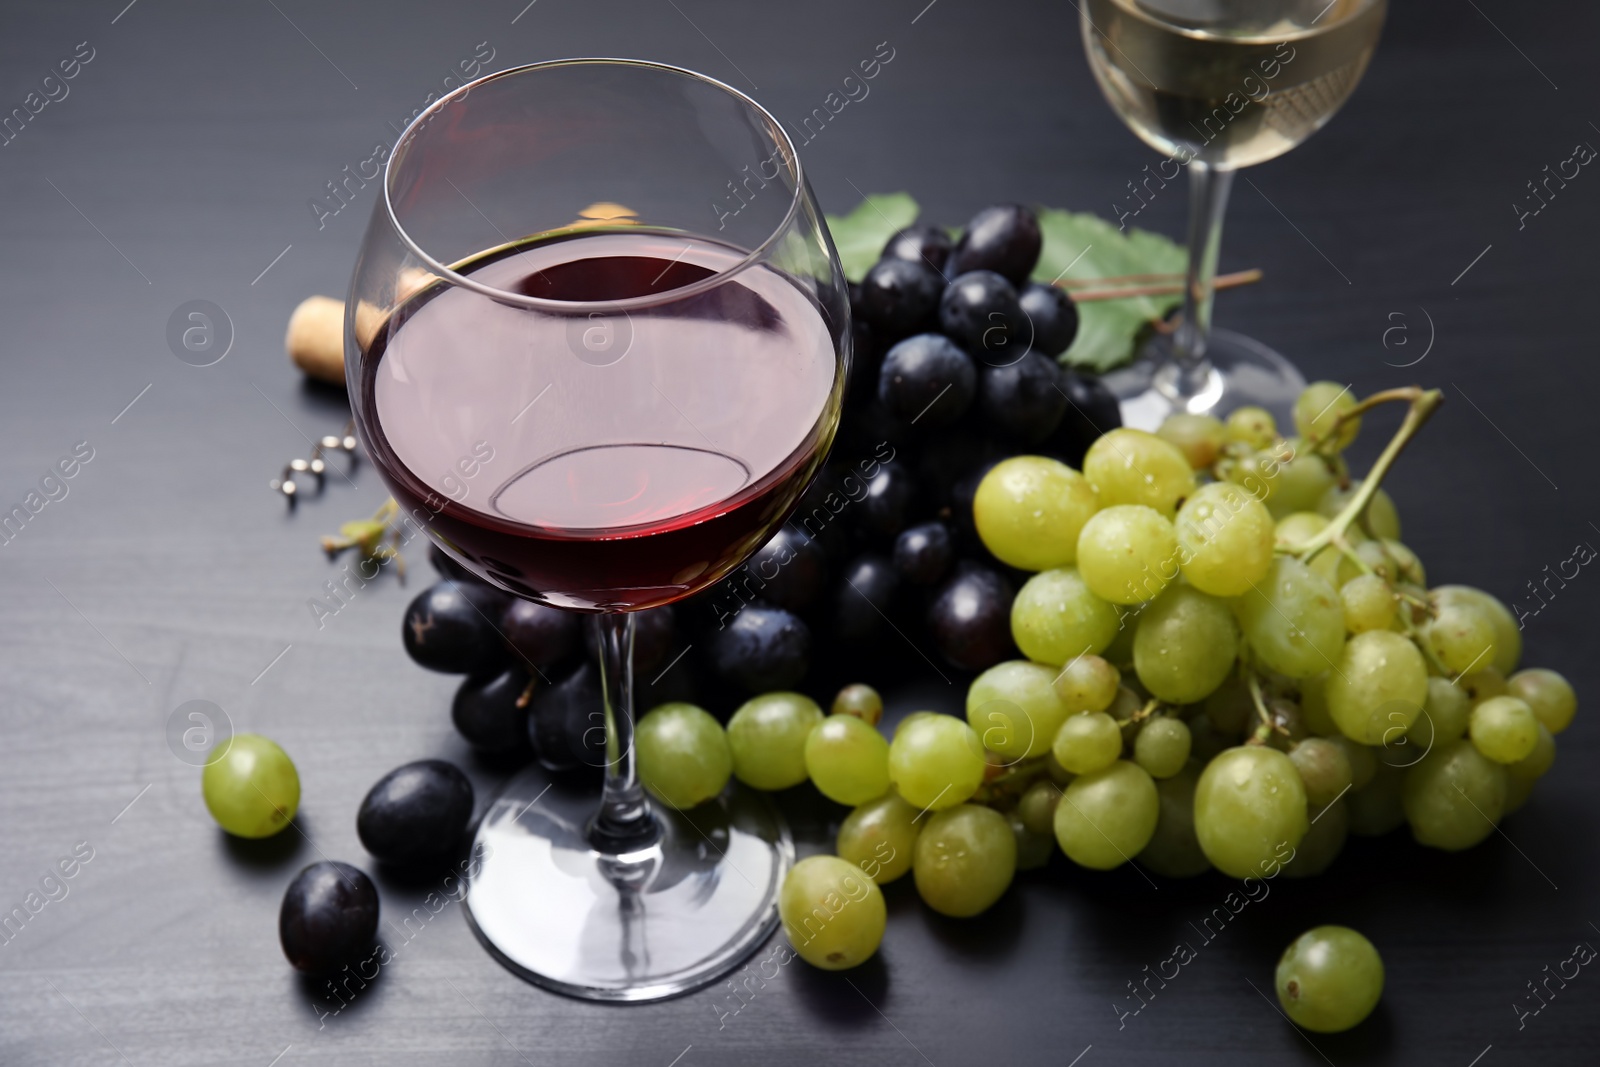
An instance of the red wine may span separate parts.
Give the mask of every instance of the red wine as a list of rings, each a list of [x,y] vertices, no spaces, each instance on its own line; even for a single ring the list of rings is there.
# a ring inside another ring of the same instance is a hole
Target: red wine
[[[842,339],[818,305],[784,274],[757,264],[704,293],[629,313],[561,315],[515,307],[463,287],[436,283],[399,308],[362,358],[368,450],[401,504],[468,568],[515,594],[576,610],[631,610],[668,603],[707,587],[743,562],[783,522],[824,457],[838,419],[843,368],[835,356]],[[722,245],[675,236],[636,232],[595,234],[505,248],[479,258],[461,272],[496,290],[566,301],[620,300],[675,290],[735,266],[743,255]]]

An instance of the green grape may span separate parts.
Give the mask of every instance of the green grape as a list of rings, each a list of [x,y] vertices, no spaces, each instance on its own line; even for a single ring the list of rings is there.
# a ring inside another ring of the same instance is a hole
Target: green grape
[[[1376,1006],[1384,988],[1385,970],[1378,952],[1367,938],[1346,926],[1326,925],[1311,929],[1295,940],[1285,951],[1276,968],[1276,991],[1284,1012],[1294,1024],[1312,1032],[1331,1033],[1347,1030],[1362,1022]]]
[[[1197,471],[1209,468],[1215,463],[1227,441],[1226,429],[1223,423],[1213,416],[1180,412],[1168,416],[1156,431],[1157,435],[1172,444],[1182,453],[1192,469]]]
[[[1576,710],[1576,694],[1564,677],[1552,670],[1541,668],[1530,668],[1513,674],[1507,681],[1507,693],[1525,702],[1542,725],[1553,734],[1559,734],[1570,725]]]
[[[1442,667],[1453,674],[1459,675],[1493,662],[1494,642],[1494,628],[1487,614],[1474,605],[1458,601],[1452,601],[1437,605],[1435,616],[1423,629],[1422,638]]]
[[[1429,677],[1428,692],[1423,715],[1414,722],[1407,735],[1426,745],[1432,745],[1457,740],[1466,733],[1472,708],[1467,693],[1452,681],[1439,677]]]
[[[1053,740],[1052,752],[1058,764],[1073,774],[1082,775],[1101,770],[1118,760],[1123,751],[1123,739],[1121,729],[1116,720],[1103,711],[1070,715],[1060,726]]]
[[[1436,748],[1414,766],[1405,771],[1402,797],[1405,815],[1419,844],[1453,851],[1472,847],[1489,834],[1503,814],[1508,779],[1504,767],[1484,757],[1470,740],[1464,739]]]
[[[300,796],[300,783],[294,764],[282,748],[264,736],[246,732],[221,743],[224,751],[210,753],[202,773],[202,795],[209,812],[222,829],[235,836],[245,838],[265,838],[278,833],[288,825],[296,813]]]
[[[1300,706],[1303,720],[1308,732],[1317,736],[1330,737],[1339,735],[1339,730],[1327,707],[1326,692],[1327,672],[1300,681]]]
[[[831,709],[832,714],[853,716],[873,726],[877,725],[881,719],[883,711],[883,703],[880,695],[875,689],[868,685],[858,683],[849,685],[841,689],[834,699]]]
[[[1276,440],[1278,433],[1276,423],[1271,413],[1259,406],[1244,406],[1233,411],[1227,418],[1225,425],[1229,440],[1242,442],[1256,449],[1266,448]]]
[[[1326,490],[1337,483],[1337,475],[1324,458],[1308,448],[1303,441],[1296,438],[1288,440],[1287,449],[1292,457],[1281,462],[1270,494],[1265,502],[1274,519],[1280,519],[1296,513],[1314,512]]]
[[[809,777],[822,794],[837,803],[854,806],[882,796],[889,788],[888,756],[889,744],[877,729],[858,718],[847,715],[831,715],[813,728],[804,744],[804,760]]]
[[[1041,834],[1053,834],[1054,813],[1063,791],[1053,781],[1041,780],[1032,784],[1019,800],[1016,811],[1030,831]]]
[[[1160,810],[1159,794],[1151,777],[1135,763],[1119,760],[1098,771],[1077,777],[1066,789],[1055,813],[1054,833],[1062,849],[1076,864],[1093,869],[1108,870],[1127,862],[1146,847],[1154,833]]]
[[[1345,629],[1342,603],[1333,585],[1299,561],[1285,555],[1275,558],[1266,576],[1255,587],[1232,602],[1245,639],[1261,664],[1280,674],[1300,680],[1329,670],[1338,660],[1344,645]]]
[[[1052,683],[1057,696],[1070,715],[1088,711],[1102,711],[1111,705],[1121,684],[1120,671],[1105,659],[1095,654],[1085,654],[1067,662]]]
[[[974,520],[978,535],[990,552],[1004,563],[1027,571],[1039,571],[1074,563],[1079,530],[1101,504],[1096,488],[1088,478],[1057,460],[1036,456],[1017,456],[1001,461],[982,478],[974,497]]]
[[[1503,696],[1488,700],[1474,707],[1470,714],[1469,732],[1472,743],[1481,754],[1498,763],[1505,764],[1517,763],[1532,754],[1537,744],[1540,725],[1528,704],[1515,697]]]
[[[923,718],[931,717],[942,713],[928,711],[916,711],[908,714],[896,724],[891,739],[900,737],[901,732],[907,728],[910,724]]]
[[[1025,582],[1013,601],[1010,615],[1012,635],[1022,653],[1036,662],[1058,666],[1087,653],[1099,653],[1110,645],[1121,625],[1117,607],[1093,593],[1076,567],[1062,567],[1040,572]]]
[[[1392,832],[1406,822],[1406,813],[1401,799],[1408,770],[1374,761],[1370,779],[1366,784],[1355,788],[1345,796],[1344,801],[1348,809],[1350,832],[1359,836],[1380,836]],[[1370,753],[1364,746],[1358,746]]]
[[[1334,452],[1343,451],[1355,440],[1360,428],[1361,416],[1355,416],[1338,425],[1339,417],[1357,405],[1357,399],[1349,387],[1336,382],[1318,381],[1309,384],[1295,401],[1292,414],[1295,426],[1300,436],[1312,442],[1321,443],[1324,438],[1328,438]],[[1339,431],[1333,433],[1336,423]]]
[[[1069,714],[1053,687],[1054,669],[1035,663],[1018,660],[1000,663],[983,672],[970,685],[966,699],[966,720],[979,735],[985,748],[1013,761],[1040,755],[1049,750],[1058,729]]]
[[[1331,739],[1314,737],[1300,741],[1290,749],[1288,755],[1303,783],[1308,804],[1314,808],[1321,809],[1334,802],[1348,789],[1353,788],[1354,772],[1344,747]]]
[[[1134,664],[1139,681],[1153,696],[1170,704],[1186,704],[1200,701],[1214,691],[1228,677],[1238,654],[1238,632],[1227,603],[1181,582],[1167,589],[1144,610],[1140,617],[1134,640]]]
[[[1422,711],[1428,692],[1426,663],[1414,644],[1403,636],[1389,631],[1369,631],[1351,637],[1325,686],[1328,710],[1343,734],[1366,745],[1378,745],[1403,736]]]
[[[1375,492],[1360,520],[1367,533],[1376,538],[1400,539],[1401,527],[1397,509],[1387,492],[1380,487]],[[1337,516],[1349,501],[1361,489],[1362,481],[1353,481],[1346,490],[1336,485],[1329,488],[1318,503],[1317,511],[1331,519]]]
[[[1556,754],[1556,747],[1553,735],[1541,722],[1538,727],[1538,736],[1533,750],[1521,760],[1506,766],[1508,784],[1530,784],[1545,774],[1553,764]]]
[[[1234,878],[1269,876],[1288,860],[1307,829],[1306,794],[1300,778],[1288,756],[1278,750],[1262,746],[1249,745],[1232,748],[1218,755],[1203,771],[1196,789],[1194,808],[1196,835],[1209,861],[1221,871]]]
[[[1203,485],[1183,504],[1177,515],[1176,527],[1182,574],[1194,587],[1213,596],[1238,596],[1266,576],[1274,554],[1274,523],[1265,506],[1235,484],[1222,482]]]
[[[1136,604],[1156,597],[1179,573],[1177,537],[1172,523],[1155,510],[1141,505],[1115,505],[1098,512],[1084,526],[1078,538],[1078,569],[1092,592],[1103,599],[1118,604]]]
[[[1508,680],[1496,668],[1490,667],[1456,679],[1457,684],[1465,691],[1472,707],[1488,699],[1509,694]]]
[[[811,732],[824,718],[821,708],[807,696],[792,692],[772,692],[755,697],[740,706],[728,722],[726,733],[733,760],[733,774],[743,783],[757,789],[771,791],[792,787],[807,780],[806,743]]]
[[[1282,506],[1277,499],[1288,465],[1295,458],[1289,442],[1280,441],[1261,451],[1243,456],[1226,469],[1226,481],[1240,487],[1248,494],[1266,507],[1271,515],[1275,506],[1285,515],[1295,508]]]
[[[1291,878],[1312,877],[1324,873],[1341,852],[1349,834],[1349,814],[1344,800],[1340,799],[1332,804],[1312,812],[1312,818],[1307,833],[1296,848],[1294,858],[1284,866],[1284,873]]]
[[[929,817],[914,846],[913,877],[919,895],[935,912],[954,917],[969,917],[983,912],[999,899],[1012,882],[1017,863],[1017,839],[1006,817],[991,808],[972,804],[963,804]]]
[[[1137,429],[1117,428],[1101,436],[1088,449],[1083,462],[1083,474],[1099,490],[1101,507],[1117,505],[1142,505],[1153,509],[1169,520],[1173,517],[1180,501],[1194,491],[1193,471],[1183,453],[1174,445],[1158,436]]]
[[[1007,816],[1007,821],[1013,832],[1016,844],[1015,869],[1021,871],[1038,869],[1047,865],[1056,844],[1052,832],[1037,833],[1027,827],[1019,815],[1014,812]]]
[[[1320,533],[1329,525],[1330,520],[1325,516],[1310,510],[1300,510],[1277,519],[1274,529],[1274,542],[1276,548],[1286,551],[1294,551]]]
[[[1407,583],[1420,587],[1426,587],[1426,573],[1420,557],[1410,548],[1400,541],[1392,539],[1384,539],[1378,542],[1394,569],[1393,580],[1397,583]]]
[[[733,769],[733,757],[723,726],[706,711],[690,703],[674,702],[658,706],[640,719],[635,728],[635,747],[639,776],[646,789],[663,804],[681,810],[692,808],[719,795],[727,783]]]
[[[1511,675],[1519,663],[1522,649],[1521,630],[1514,616],[1502,601],[1485,591],[1464,585],[1441,585],[1430,591],[1435,603],[1440,604],[1451,601],[1462,601],[1476,605],[1489,615],[1495,632],[1492,666],[1503,675]]]
[[[817,855],[802,859],[787,873],[779,895],[779,914],[784,931],[797,953],[811,965],[827,970],[842,970],[862,964],[879,949],[888,916],[883,895],[877,884],[853,864],[837,856]]]
[[[1340,589],[1340,596],[1344,611],[1346,629],[1353,634],[1374,630],[1395,630],[1398,620],[1398,600],[1393,590],[1383,578],[1373,574],[1359,575],[1344,583]]]
[[[1144,866],[1164,877],[1179,878],[1193,877],[1210,869],[1211,865],[1200,846],[1194,830],[1193,805],[1195,788],[1200,775],[1200,767],[1191,760],[1174,776],[1154,782],[1158,795],[1159,811],[1155,829],[1148,843],[1136,858]]]
[[[1160,717],[1148,721],[1138,735],[1134,745],[1134,758],[1136,763],[1155,779],[1166,779],[1178,774],[1187,763],[1192,745],[1192,737],[1188,725],[1178,718]]]
[[[965,802],[976,792],[984,777],[986,765],[980,738],[967,723],[952,716],[934,713],[901,725],[889,747],[889,779],[908,803],[925,810],[943,810]]]
[[[840,857],[855,865],[880,885],[890,883],[911,870],[914,844],[920,829],[919,811],[892,792],[861,805],[844,818],[836,839],[836,851]]]

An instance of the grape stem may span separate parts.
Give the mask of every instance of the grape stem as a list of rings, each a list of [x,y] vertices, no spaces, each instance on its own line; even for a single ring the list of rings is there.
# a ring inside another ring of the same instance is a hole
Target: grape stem
[[[1265,704],[1258,675],[1252,670],[1246,674],[1247,685],[1257,714],[1262,724],[1254,731],[1248,743],[1262,745],[1266,743],[1271,733],[1277,728]]]

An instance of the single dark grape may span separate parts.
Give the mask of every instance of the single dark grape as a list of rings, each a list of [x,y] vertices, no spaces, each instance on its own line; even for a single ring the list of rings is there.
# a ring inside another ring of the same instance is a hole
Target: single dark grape
[[[951,255],[948,273],[954,275],[976,270],[994,271],[1018,286],[1024,284],[1037,264],[1042,247],[1042,236],[1036,216],[1027,208],[1014,204],[986,207],[971,219]]]
[[[379,898],[373,883],[363,871],[347,863],[322,860],[303,869],[288,886],[280,909],[279,928],[281,945],[290,963],[299,971],[326,975],[355,960],[373,946],[379,917]]]
[[[973,357],[989,365],[999,365],[1015,361],[1027,350],[1028,336],[1027,325],[1014,288],[1006,279],[991,271],[972,271],[955,277],[945,291],[939,306],[939,320],[942,331]]]
[[[1061,422],[1049,440],[1048,449],[1075,468],[1080,468],[1086,450],[1100,436],[1121,426],[1120,408],[1117,399],[1096,376],[1067,368],[1062,371],[1060,384],[1069,401]]]
[[[753,693],[792,688],[804,676],[809,665],[811,638],[809,628],[799,617],[785,610],[760,604],[750,604],[710,638],[710,657],[717,674]]]
[[[452,702],[452,721],[463,738],[481,751],[494,753],[514,751],[525,743],[528,713],[527,697],[530,674],[520,665],[514,665],[495,675],[469,677],[462,682]]]
[[[920,488],[926,493],[929,503],[936,509],[951,505],[958,484],[972,472],[987,467],[1011,454],[1014,450],[993,439],[986,429],[970,418],[964,423],[945,432],[931,436],[917,452],[915,462]]]
[[[763,601],[792,612],[802,612],[814,603],[826,579],[826,557],[822,547],[790,525],[779,529],[736,575],[748,576]]]
[[[867,484],[865,496],[850,506],[857,514],[859,527],[869,533],[886,540],[894,537],[906,526],[916,501],[917,491],[914,474],[906,465],[898,461],[881,464]]]
[[[901,579],[890,560],[875,554],[856,557],[844,571],[836,593],[835,637],[844,642],[870,642],[888,630],[887,618],[891,613]]]
[[[535,687],[529,706],[527,727],[538,761],[548,769],[557,771],[573,769],[592,757],[583,732],[590,726],[599,726],[598,739],[603,753],[604,729],[601,689],[597,665],[592,662],[584,662],[569,675],[549,685],[540,684]]]
[[[441,546],[434,542],[429,541],[429,560],[434,569],[444,578],[461,581],[482,582],[482,579],[472,572],[463,564],[448,555]]]
[[[965,670],[982,670],[1015,654],[1010,628],[1010,611],[1014,593],[1011,583],[1001,574],[983,565],[963,561],[956,572],[938,591],[929,609],[928,622],[936,647],[952,665]]]
[[[404,648],[414,661],[425,668],[448,673],[481,673],[495,668],[506,660],[506,652],[496,627],[505,610],[508,595],[482,584],[445,579],[438,582],[418,595],[407,608],[402,627]]]
[[[930,327],[935,319],[945,281],[939,272],[923,263],[897,259],[883,259],[868,270],[861,283],[860,311],[876,337],[885,342],[891,342]]]
[[[500,630],[515,659],[526,667],[547,668],[562,662],[581,650],[580,620],[577,614],[519,598],[511,598],[500,620]]]
[[[985,421],[997,437],[1031,447],[1044,441],[1056,430],[1070,404],[1062,386],[1060,369],[1051,358],[1033,350],[1014,364],[984,368],[980,377],[978,407]]]
[[[930,522],[914,526],[902,532],[896,540],[892,558],[895,569],[905,580],[918,585],[930,585],[939,581],[950,567],[954,557],[954,539],[950,528],[942,522]]]
[[[357,817],[357,833],[366,850],[382,862],[403,865],[451,858],[459,845],[473,813],[474,791],[466,775],[455,764],[430,758],[407,764],[388,773],[371,788],[360,806]]]
[[[939,334],[928,333],[906,338],[889,350],[879,371],[878,398],[888,412],[895,418],[925,430],[939,429],[957,422],[971,405],[976,389],[977,373],[971,359],[949,339]]]
[[[943,229],[929,225],[915,225],[899,231],[892,236],[882,251],[880,259],[899,259],[923,263],[935,270],[942,272],[947,263],[955,243]]]
[[[1078,332],[1079,316],[1075,305],[1067,292],[1057,286],[1030,282],[1018,291],[1019,304],[1031,327],[1033,351],[1049,357],[1057,357],[1070,347]]]
[[[871,327],[863,318],[852,318],[852,358],[846,390],[846,404],[857,407],[869,402],[876,394],[878,371],[882,361],[876,338]]]

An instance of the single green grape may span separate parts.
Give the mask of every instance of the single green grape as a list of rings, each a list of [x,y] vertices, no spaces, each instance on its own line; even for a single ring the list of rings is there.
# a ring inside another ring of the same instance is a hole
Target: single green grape
[[[1375,492],[1360,520],[1365,529],[1372,537],[1398,540],[1401,535],[1401,526],[1398,512],[1391,497],[1380,487]],[[1318,503],[1317,511],[1331,519],[1337,516],[1348,502],[1361,489],[1362,481],[1352,481],[1347,489],[1335,485],[1329,488]]]
[[[805,749],[809,734],[824,718],[821,708],[807,696],[793,692],[773,692],[754,697],[738,708],[728,723],[726,733],[733,760],[733,773],[743,783],[757,789],[772,791],[788,788],[804,782],[808,776]]]
[[[1253,744],[1229,749],[1212,760],[1201,775],[1195,794],[1194,813],[1197,838],[1210,862],[1230,878],[1268,877],[1289,860],[1308,828],[1306,793],[1299,775],[1288,756],[1275,749]]]
[[[1078,539],[1078,570],[1091,591],[1104,600],[1117,604],[1141,603],[1158,595],[1179,574],[1179,559],[1176,533],[1171,522],[1157,511],[1145,505],[1113,505],[1097,513],[1084,525]]]
[[[1277,519],[1274,529],[1274,546],[1285,551],[1293,551],[1308,542],[1328,526],[1330,521],[1327,517],[1313,511],[1296,511]]]
[[[1119,760],[1095,772],[1078,776],[1066,789],[1055,811],[1054,833],[1062,849],[1076,864],[1093,869],[1109,870],[1129,861],[1147,846],[1155,831],[1160,809],[1159,797],[1154,780],[1135,763]]]
[[[1469,732],[1472,743],[1486,757],[1500,764],[1515,764],[1531,755],[1538,742],[1539,723],[1528,704],[1513,696],[1501,696],[1486,701],[1473,708],[1470,714]]]
[[[1570,725],[1576,710],[1576,696],[1573,689],[1563,676],[1552,670],[1541,668],[1531,668],[1514,673],[1506,682],[1506,692],[1526,703],[1540,723],[1553,734],[1559,734]]]
[[[1034,870],[1046,866],[1056,846],[1053,832],[1037,833],[1030,829],[1015,811],[1006,816],[1014,835],[1016,844],[1015,869],[1019,871]]]
[[[1120,626],[1119,611],[1114,605],[1093,592],[1076,567],[1060,567],[1038,573],[1025,582],[1013,601],[1010,615],[1012,635],[1022,653],[1036,662],[1058,666],[1086,653],[1099,653],[1110,645]]]
[[[889,744],[878,730],[861,719],[848,715],[831,715],[812,729],[804,745],[804,757],[807,773],[821,794],[838,803],[855,806],[884,795],[889,789],[888,755]]]
[[[1166,779],[1178,774],[1188,761],[1192,744],[1192,736],[1188,725],[1179,718],[1160,717],[1148,720],[1138,735],[1134,745],[1134,761],[1155,779]]]
[[[1194,491],[1194,473],[1183,453],[1173,444],[1151,433],[1129,428],[1116,428],[1101,436],[1089,447],[1083,462],[1083,475],[1099,490],[1099,502],[1102,507],[1117,505],[1142,505],[1153,509],[1169,520],[1173,517],[1180,501]]]
[[[1155,781],[1159,805],[1158,819],[1150,840],[1136,858],[1139,863],[1163,877],[1184,878],[1196,876],[1210,869],[1211,865],[1200,846],[1194,830],[1193,803],[1195,790],[1200,774],[1200,766],[1191,760],[1176,775]]]
[[[1502,675],[1509,675],[1515,671],[1520,660],[1522,648],[1521,631],[1516,619],[1503,602],[1485,591],[1465,585],[1442,585],[1431,590],[1430,595],[1437,605],[1452,601],[1462,601],[1476,605],[1489,615],[1495,631],[1492,667]]]
[[[1265,577],[1274,556],[1275,524],[1265,505],[1231,482],[1215,482],[1200,487],[1181,505],[1176,522],[1182,575],[1196,588],[1217,597],[1232,597],[1243,593]]]
[[[1288,439],[1285,450],[1290,454],[1289,459],[1279,461],[1278,473],[1265,504],[1275,520],[1295,513],[1314,512],[1327,489],[1337,483],[1338,475],[1326,460],[1298,438]]]
[[[1329,381],[1317,381],[1309,384],[1296,400],[1292,412],[1294,424],[1300,436],[1319,445],[1326,439],[1334,452],[1343,451],[1355,440],[1360,428],[1360,416],[1355,416],[1338,425],[1338,418],[1357,405],[1357,398],[1348,386]],[[1337,423],[1338,429],[1335,435],[1334,428]]]
[[[1070,714],[1092,711],[1103,711],[1111,705],[1121,684],[1121,674],[1109,661],[1098,655],[1085,654],[1067,662],[1052,683],[1057,696]]]
[[[1242,442],[1257,450],[1269,447],[1277,438],[1278,432],[1275,420],[1270,412],[1260,406],[1243,406],[1228,415],[1225,425],[1229,440]]]
[[[831,709],[832,714],[850,715],[860,719],[869,725],[876,726],[881,719],[883,711],[883,703],[880,695],[874,688],[865,684],[857,683],[844,686],[835,697]]]
[[[1382,575],[1397,584],[1408,584],[1420,587],[1426,587],[1426,571],[1419,556],[1405,544],[1395,539],[1384,539],[1376,543],[1387,561]],[[1362,551],[1358,545],[1358,554]]]
[[[1353,786],[1354,774],[1345,748],[1333,740],[1311,736],[1291,746],[1288,754],[1304,785],[1308,804],[1314,808],[1323,808],[1337,800],[1345,791]]]
[[[1405,816],[1417,841],[1424,845],[1454,851],[1472,847],[1489,834],[1503,815],[1507,788],[1506,768],[1484,757],[1470,740],[1464,739],[1436,748],[1415,765],[1405,771],[1402,798]]]
[[[1345,800],[1341,799],[1330,805],[1311,811],[1311,820],[1307,832],[1296,848],[1294,858],[1284,866],[1284,873],[1291,878],[1312,877],[1324,873],[1341,852],[1349,834],[1349,815]]]
[[[924,710],[909,713],[897,723],[891,736],[891,740],[898,737],[910,724],[923,718],[934,716],[942,713]]]
[[[1330,670],[1337,662],[1344,646],[1345,626],[1342,603],[1334,586],[1299,560],[1286,556],[1276,556],[1267,574],[1254,588],[1231,602],[1245,638],[1262,666],[1291,678],[1302,679]]]
[[[889,747],[889,778],[905,801],[921,809],[938,811],[963,803],[976,792],[984,777],[986,764],[980,737],[967,723],[952,716],[935,713],[901,725]]]
[[[1408,771],[1385,762],[1374,762],[1370,780],[1364,785],[1356,788],[1346,795],[1344,802],[1347,806],[1351,833],[1361,836],[1375,837],[1389,833],[1403,825],[1407,819],[1403,801],[1403,792]]]
[[[1218,465],[1225,473],[1227,482],[1236,485],[1267,508],[1271,515],[1275,510],[1286,514],[1290,510],[1283,507],[1277,499],[1288,465],[1294,458],[1291,446],[1285,441],[1277,441],[1266,449],[1241,456],[1231,465]]]
[[[235,836],[245,838],[264,838],[278,833],[288,825],[296,813],[300,796],[300,784],[295,766],[284,750],[271,740],[257,733],[236,734],[222,744],[225,748],[222,754],[209,754],[202,773],[202,795],[209,812],[222,829]]]
[[[1228,440],[1225,425],[1212,415],[1179,412],[1168,416],[1156,431],[1157,435],[1172,444],[1182,453],[1192,469],[1198,471],[1208,469],[1216,462]]]
[[[1385,974],[1382,960],[1369,939],[1345,926],[1327,925],[1312,928],[1289,945],[1276,967],[1276,989],[1280,1005],[1293,1024],[1318,1033],[1340,1032],[1356,1026],[1370,1014],[1382,996]]]
[[[1011,761],[1040,755],[1049,750],[1058,729],[1069,714],[1053,687],[1055,671],[1038,663],[1016,660],[1001,663],[987,669],[971,683],[966,698],[966,715],[968,723],[978,734],[985,748]]]
[[[1361,574],[1347,581],[1340,587],[1340,598],[1343,606],[1346,629],[1353,635],[1372,630],[1391,630],[1396,628],[1398,617],[1398,600],[1390,584],[1377,574]]]
[[[1033,783],[1019,800],[1016,811],[1030,831],[1041,834],[1053,834],[1054,813],[1063,791],[1054,781],[1041,780]]]
[[[1426,747],[1459,739],[1467,732],[1472,706],[1467,694],[1461,687],[1446,678],[1431,676],[1428,680],[1428,692],[1423,715],[1414,722],[1406,735]]]
[[[981,541],[998,560],[1023,570],[1039,571],[1074,563],[1079,530],[1101,505],[1095,486],[1085,476],[1056,460],[1037,456],[1017,456],[1001,461],[982,478],[974,497],[974,522]]]
[[[1519,785],[1532,782],[1543,776],[1553,764],[1556,754],[1556,746],[1553,735],[1541,722],[1538,727],[1538,736],[1533,750],[1521,760],[1506,766],[1508,784]]]
[[[920,812],[897,795],[890,793],[856,807],[842,822],[836,840],[836,851],[840,857],[854,864],[880,885],[887,884],[901,877],[911,869],[915,841],[921,828],[918,818]]]
[[[784,931],[797,953],[811,965],[827,970],[842,970],[862,964],[879,949],[887,919],[886,903],[877,884],[853,864],[837,856],[817,855],[800,860],[786,876],[779,895],[779,914]]]
[[[1134,643],[1134,666],[1139,680],[1152,696],[1171,704],[1193,704],[1213,693],[1231,673],[1239,651],[1238,630],[1227,603],[1184,583],[1177,583],[1166,590],[1145,608],[1139,618]]]
[[[993,809],[975,804],[963,804],[930,816],[915,843],[913,866],[914,883],[921,898],[935,911],[953,917],[968,917],[981,913],[998,900],[1012,882],[1017,863],[1017,841],[1008,819]]]
[[[1325,685],[1329,712],[1345,736],[1367,745],[1384,744],[1403,736],[1421,713],[1428,694],[1427,667],[1421,654],[1408,638],[1391,631],[1368,631],[1351,637]]]
[[[1459,675],[1493,663],[1494,643],[1494,628],[1488,614],[1476,606],[1461,601],[1448,601],[1437,606],[1435,617],[1423,628],[1423,639],[1440,664],[1450,673]]]
[[[656,799],[672,808],[686,810],[718,796],[726,785],[733,769],[733,757],[723,726],[705,710],[686,702],[673,702],[658,706],[639,719],[635,729],[635,749],[640,780]]]
[[[1052,753],[1059,764],[1073,774],[1082,775],[1105,769],[1120,758],[1123,748],[1123,736],[1117,721],[1105,712],[1093,712],[1069,716],[1060,726],[1053,740]]]

